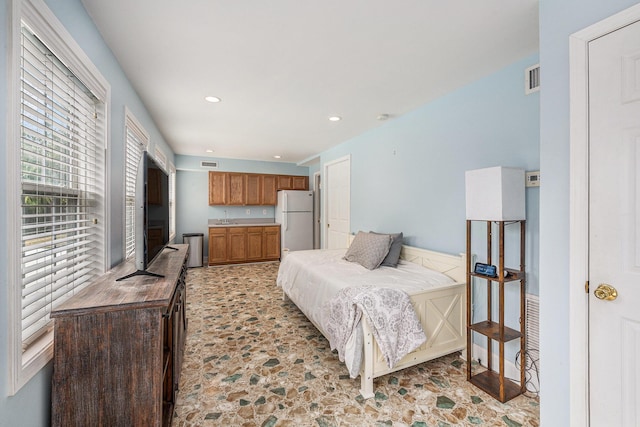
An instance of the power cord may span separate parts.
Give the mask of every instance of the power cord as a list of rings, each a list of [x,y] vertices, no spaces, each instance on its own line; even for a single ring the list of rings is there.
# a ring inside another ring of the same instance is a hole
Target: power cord
[[[539,387],[539,350],[526,350],[524,351],[526,363],[525,368],[525,388],[527,392],[527,396],[536,398],[539,397],[540,392]],[[516,352],[515,362],[516,368],[520,369],[521,363],[521,351]],[[535,356],[531,353],[535,353]]]

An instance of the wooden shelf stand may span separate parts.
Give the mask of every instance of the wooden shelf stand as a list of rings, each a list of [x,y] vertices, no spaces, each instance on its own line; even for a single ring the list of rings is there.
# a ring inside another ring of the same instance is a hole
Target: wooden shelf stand
[[[503,403],[525,392],[526,340],[525,333],[525,224],[525,220],[503,221],[486,221],[486,264],[492,264],[493,245],[493,230],[497,228],[498,276],[494,277],[474,273],[473,257],[471,253],[472,239],[472,224],[477,221],[467,220],[467,325],[467,380]],[[516,224],[520,225],[519,269],[505,268],[505,227]],[[519,283],[519,328],[515,329],[505,325],[505,287],[510,286],[518,286]],[[521,359],[519,370],[519,383],[505,376],[505,343],[519,339]],[[486,337],[487,355],[487,369],[478,368],[475,373],[472,364],[473,333]],[[486,296],[487,319],[473,322],[472,313],[474,286],[480,286],[486,284]],[[493,348],[494,340],[498,345],[498,366],[496,370],[493,365]],[[496,311],[492,306],[493,296],[497,288],[498,295],[498,306]]]

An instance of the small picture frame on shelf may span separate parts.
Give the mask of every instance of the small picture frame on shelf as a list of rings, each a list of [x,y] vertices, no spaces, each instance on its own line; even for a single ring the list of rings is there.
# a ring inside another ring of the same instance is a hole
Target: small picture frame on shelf
[[[478,262],[476,262],[474,268],[474,273],[483,275],[491,277],[497,277],[497,269],[495,265],[491,265]]]

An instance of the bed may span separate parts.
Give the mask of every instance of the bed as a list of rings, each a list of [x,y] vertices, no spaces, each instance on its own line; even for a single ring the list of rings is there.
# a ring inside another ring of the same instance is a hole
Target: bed
[[[362,341],[360,353],[362,357],[359,370],[361,381],[361,395],[366,399],[374,396],[373,380],[378,377],[393,372],[464,349],[466,345],[466,285],[466,255],[456,256],[403,245],[402,244],[397,268],[381,267],[369,270],[355,263],[342,259],[347,249],[299,251],[289,253],[282,259],[276,284],[283,288],[283,298],[291,300],[328,340],[327,328],[323,326],[322,308],[330,298],[348,286],[375,286],[399,288],[409,294],[410,302],[426,336],[426,341],[416,349],[400,359],[391,368],[374,337],[377,331],[363,315],[360,322]],[[420,283],[420,274],[429,271],[435,278],[434,283]]]

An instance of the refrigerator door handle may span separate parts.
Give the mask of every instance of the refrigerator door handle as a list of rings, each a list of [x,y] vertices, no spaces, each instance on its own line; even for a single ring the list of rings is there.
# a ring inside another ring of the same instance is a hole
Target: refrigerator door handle
[[[283,224],[282,224],[284,231],[288,231],[288,227],[287,218],[288,214],[285,212],[283,215]]]

